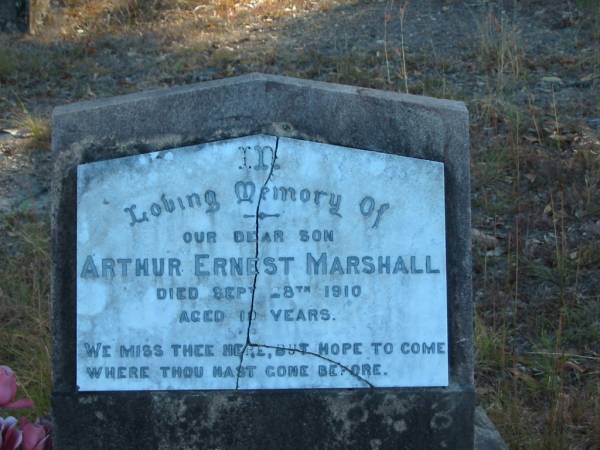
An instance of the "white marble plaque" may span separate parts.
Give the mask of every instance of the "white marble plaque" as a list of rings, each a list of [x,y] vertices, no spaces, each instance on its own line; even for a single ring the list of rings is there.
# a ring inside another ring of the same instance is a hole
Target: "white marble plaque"
[[[443,163],[284,138],[260,135],[82,165],[78,166],[77,251],[77,381],[81,391],[128,390],[174,390],[404,387],[448,386],[448,356],[444,189]]]

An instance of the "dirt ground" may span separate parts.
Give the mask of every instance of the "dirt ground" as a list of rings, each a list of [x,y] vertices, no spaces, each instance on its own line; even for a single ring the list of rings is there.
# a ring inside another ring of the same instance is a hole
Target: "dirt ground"
[[[600,449],[600,125],[600,3],[595,0],[416,1],[201,0],[65,0],[36,24],[34,35],[0,35],[0,217],[0,230],[8,230],[15,221],[46,221],[52,156],[49,149],[49,119],[53,107],[66,103],[212,79],[258,71],[461,100],[467,104],[471,116],[474,253],[474,292],[477,305],[476,330],[478,367],[476,376],[480,401],[513,449]],[[4,232],[0,242],[14,254],[19,234]]]

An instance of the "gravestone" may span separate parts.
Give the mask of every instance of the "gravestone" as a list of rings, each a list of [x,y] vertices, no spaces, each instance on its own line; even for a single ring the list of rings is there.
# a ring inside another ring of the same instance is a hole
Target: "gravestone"
[[[28,23],[28,4],[26,0],[0,0],[0,31],[6,31],[10,32],[19,31],[23,32],[27,31]]]
[[[52,146],[56,159],[53,193],[54,414],[57,448],[212,448],[235,449],[328,448],[473,448],[473,381],[468,132],[468,113],[461,103],[275,76],[251,75],[67,106],[55,109]]]

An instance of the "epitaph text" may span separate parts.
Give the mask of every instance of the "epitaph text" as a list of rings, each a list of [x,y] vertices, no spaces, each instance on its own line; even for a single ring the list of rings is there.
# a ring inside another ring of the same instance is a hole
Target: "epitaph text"
[[[444,171],[442,163],[285,138],[260,135],[82,165],[78,169],[77,274],[77,384],[81,390],[265,389],[430,386],[448,385]]]

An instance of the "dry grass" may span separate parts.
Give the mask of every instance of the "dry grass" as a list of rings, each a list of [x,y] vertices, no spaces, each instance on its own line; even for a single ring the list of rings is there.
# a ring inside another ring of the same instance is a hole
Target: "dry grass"
[[[519,28],[511,22],[509,18],[502,14],[498,15],[491,10],[482,18],[478,19],[478,25],[480,38],[478,56],[479,61],[485,71],[495,74],[499,83],[504,83],[506,78],[519,79],[524,73],[524,63],[525,53]]]
[[[204,1],[184,0],[66,0],[64,9],[52,17],[48,17],[49,24],[60,27],[62,37],[108,33],[116,31],[120,33],[144,29],[154,29],[167,17],[179,17],[186,16],[185,21],[189,20],[190,12],[196,21],[217,28],[245,18],[258,18],[269,21],[298,15],[307,10],[327,12],[338,4],[337,0],[224,0],[208,0]]]
[[[17,115],[14,122],[17,128],[25,130],[29,139],[28,146],[30,149],[43,150],[50,150],[51,132],[50,123],[48,118],[41,116],[32,114],[24,108],[21,112]]]
[[[16,56],[10,49],[4,47],[0,47],[0,84],[7,79],[12,76],[15,71],[17,67]]]
[[[0,245],[0,321],[0,360],[2,364],[11,366],[17,374],[22,396],[33,399],[35,406],[31,413],[31,417],[46,415],[50,412],[51,372],[51,353],[49,285],[50,264],[48,224],[28,215],[19,214],[0,219],[0,233],[8,238]]]
[[[531,103],[525,108],[502,98],[501,94],[476,100],[473,110],[475,148],[473,165],[475,226],[500,239],[496,251],[475,248],[475,288],[478,298],[476,328],[477,375],[480,397],[512,449],[546,449],[591,448],[599,442],[600,312],[597,281],[600,265],[596,256],[596,237],[581,231],[598,222],[600,210],[600,139],[563,122],[564,115],[553,94],[545,108]]]

